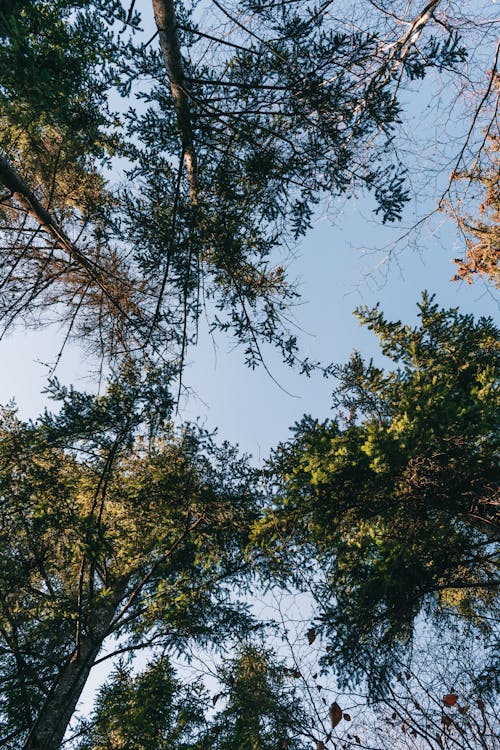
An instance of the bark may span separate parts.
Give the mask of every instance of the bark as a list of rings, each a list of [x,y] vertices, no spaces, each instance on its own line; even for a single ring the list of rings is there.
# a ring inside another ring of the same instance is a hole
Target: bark
[[[197,163],[192,130],[189,98],[187,93],[183,62],[180,50],[174,4],[173,0],[152,0],[155,20],[159,34],[160,46],[165,63],[171,91],[177,115],[177,120],[180,133],[189,186],[190,200],[193,205],[198,204],[198,192]]]
[[[492,518],[481,516],[473,512],[468,514],[468,516],[474,526],[493,543],[500,543],[500,521],[498,514]]]
[[[125,593],[127,580],[117,582],[111,601],[95,614],[91,631],[82,638],[64,667],[47,697],[23,746],[23,750],[57,750],[61,746],[65,733],[73,715],[90,672],[105,639],[109,634],[108,630]]]

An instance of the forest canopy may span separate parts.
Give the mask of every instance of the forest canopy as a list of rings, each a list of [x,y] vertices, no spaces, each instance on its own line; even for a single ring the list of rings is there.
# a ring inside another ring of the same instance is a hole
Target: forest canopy
[[[149,4],[115,0],[14,0],[0,5],[0,338],[47,327],[56,335],[57,351],[45,392],[54,406],[30,420],[6,403],[0,417],[0,746],[14,750],[322,750],[372,749],[491,750],[498,720],[498,665],[493,655],[498,614],[498,328],[492,319],[446,307],[424,292],[415,325],[388,318],[378,306],[358,308],[359,321],[378,337],[382,355],[376,360],[355,351],[345,365],[309,355],[292,320],[300,295],[291,259],[322,213],[339,223],[345,201],[364,201],[377,225],[402,226],[386,257],[419,241],[421,228],[448,215],[459,232],[455,282],[480,282],[491,295],[498,280],[498,40],[491,10],[476,3],[356,1],[154,0]],[[318,417],[304,417],[267,460],[256,462],[196,420],[182,420],[178,410],[189,377],[188,354],[208,335],[242,349],[246,366],[267,370],[271,348],[300,375],[331,377],[333,400]],[[91,380],[88,390],[59,383],[57,369],[71,343],[87,355]],[[435,123],[430,127],[424,100],[430,93]],[[414,212],[425,188],[424,213]],[[95,667],[106,671],[98,684]]]

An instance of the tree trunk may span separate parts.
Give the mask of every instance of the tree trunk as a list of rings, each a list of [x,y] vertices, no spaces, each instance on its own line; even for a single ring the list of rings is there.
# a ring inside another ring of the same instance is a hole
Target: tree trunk
[[[186,89],[183,64],[177,32],[175,9],[173,0],[152,0],[154,15],[159,34],[161,52],[164,59],[173,99],[177,115],[177,120],[181,137],[183,153],[188,179],[191,204],[196,205],[198,201],[198,188],[196,155],[193,140],[189,98]]]
[[[96,613],[91,633],[83,637],[58,677],[47,697],[23,746],[23,750],[57,750],[61,744],[97,656],[108,633],[108,629],[126,590],[126,581],[120,581],[116,586],[112,599],[103,609]]]

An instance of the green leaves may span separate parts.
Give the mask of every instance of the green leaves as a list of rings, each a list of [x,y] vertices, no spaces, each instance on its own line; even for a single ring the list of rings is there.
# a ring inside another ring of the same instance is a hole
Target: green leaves
[[[83,686],[81,677],[72,678],[72,665],[90,654],[80,667],[88,673],[105,639],[111,635],[126,652],[141,643],[161,645],[165,652],[183,653],[192,642],[216,648],[247,633],[254,621],[239,597],[246,589],[252,576],[244,559],[250,528],[259,513],[260,498],[256,486],[257,475],[230,445],[216,446],[210,435],[188,424],[177,432],[154,407],[163,400],[163,383],[150,379],[145,388],[135,372],[129,372],[98,398],[53,384],[54,393],[64,401],[58,416],[46,415],[37,423],[24,425],[7,412],[0,434],[0,510],[3,524],[0,534],[0,676],[7,696],[0,710],[5,727],[15,726],[20,744],[37,716],[44,725],[58,718],[60,703],[75,693],[77,700]],[[55,704],[50,703],[40,708],[48,693]],[[23,718],[19,719],[17,703],[21,703]],[[163,401],[169,414],[170,401]]]
[[[356,679],[367,672],[376,691],[390,675],[392,659],[411,640],[415,619],[419,614],[452,610],[470,621],[481,621],[485,631],[489,619],[480,620],[494,606],[496,581],[494,564],[487,546],[497,538],[494,493],[498,444],[498,331],[490,319],[475,320],[454,310],[442,310],[425,293],[419,308],[420,325],[415,327],[389,322],[378,309],[357,311],[361,321],[379,336],[382,352],[399,367],[385,372],[355,353],[347,364],[337,369],[338,385],[333,397],[340,418],[322,423],[306,418],[296,426],[294,439],[277,449],[268,471],[277,485],[277,509],[264,524],[262,533],[276,525],[302,557],[313,547],[325,580],[314,585],[325,631],[331,634],[335,661],[342,677]]]
[[[81,750],[167,750],[174,747],[178,750],[194,750],[202,747],[200,738],[206,722],[205,709],[208,701],[206,693],[199,682],[182,683],[176,675],[167,657],[162,657],[150,662],[144,670],[134,676],[125,664],[118,666],[99,693],[91,720],[82,722],[83,740],[76,746]]]
[[[404,113],[399,98],[404,80],[423,76],[428,68],[459,68],[465,56],[452,29],[430,16],[418,20],[416,36],[408,40],[400,25],[412,24],[367,3],[353,27],[350,18],[335,17],[314,2],[264,6],[240,2],[263,27],[255,34],[222,5],[202,20],[191,3],[175,2],[171,7],[169,28],[146,42],[140,29],[148,25],[147,9],[134,7],[131,17],[117,0],[86,2],[28,0],[2,12],[3,45],[0,54],[0,112],[4,158],[50,214],[52,230],[47,248],[47,219],[9,191],[2,203],[2,225],[10,255],[0,274],[9,290],[0,317],[7,330],[19,319],[33,326],[48,321],[50,308],[71,336],[83,336],[98,356],[116,363],[125,355],[177,361],[182,372],[187,347],[195,342],[204,300],[210,328],[231,334],[242,344],[249,367],[263,363],[262,344],[274,344],[285,362],[308,371],[315,365],[301,359],[284,314],[298,294],[274,258],[276,250],[306,234],[318,204],[331,197],[371,191],[383,222],[398,221],[408,200],[407,174],[398,154],[397,139]],[[157,46],[165,31],[175,50],[175,74]],[[61,242],[62,233],[75,244],[68,256],[68,242]],[[219,22],[226,24],[226,34],[220,36]]]
[[[286,669],[271,651],[252,646],[248,646],[241,649],[237,657],[223,663],[218,675],[224,688],[222,692],[226,705],[214,718],[207,735],[208,746],[214,750],[273,750],[277,748],[287,748],[291,750],[302,750],[305,746],[302,736],[306,722],[304,710],[293,687],[286,680]]]

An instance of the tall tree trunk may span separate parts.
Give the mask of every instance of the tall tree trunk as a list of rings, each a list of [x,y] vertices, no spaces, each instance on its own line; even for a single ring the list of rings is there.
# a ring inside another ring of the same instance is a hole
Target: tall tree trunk
[[[57,750],[61,744],[97,656],[108,633],[108,629],[113,619],[125,592],[127,581],[120,581],[116,586],[112,599],[105,607],[95,614],[92,632],[81,639],[50,691],[23,746],[23,750]]]
[[[189,185],[190,199],[193,205],[198,204],[198,187],[196,154],[193,139],[189,99],[186,88],[183,64],[178,37],[174,4],[173,0],[152,0],[154,15],[159,35],[161,51],[164,59],[176,111]]]

